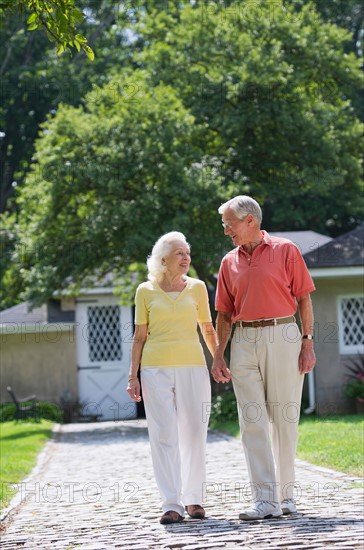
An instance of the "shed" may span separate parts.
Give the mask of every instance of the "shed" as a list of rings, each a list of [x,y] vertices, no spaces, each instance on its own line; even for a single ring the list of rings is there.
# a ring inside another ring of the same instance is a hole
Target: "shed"
[[[8,385],[12,386],[19,396],[34,393],[40,399],[56,403],[79,403],[83,415],[88,416],[98,415],[104,420],[121,420],[137,417],[137,406],[130,398],[126,391],[133,331],[132,311],[130,307],[121,306],[111,287],[84,290],[75,298],[52,299],[40,307],[31,310],[27,302],[15,306],[0,313],[1,355],[1,403],[9,400],[6,389]]]

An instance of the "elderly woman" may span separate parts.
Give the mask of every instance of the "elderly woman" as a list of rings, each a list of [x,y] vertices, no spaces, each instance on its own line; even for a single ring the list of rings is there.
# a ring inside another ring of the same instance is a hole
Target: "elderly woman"
[[[187,276],[191,260],[189,246],[183,233],[171,232],[162,236],[155,244],[147,262],[149,281],[141,284],[136,291],[135,331],[133,341],[131,363],[127,391],[134,401],[141,401],[140,387],[137,375],[140,365],[142,386],[155,476],[161,494],[163,514],[160,521],[163,525],[183,521],[185,510],[191,518],[202,519],[206,516],[202,504],[203,485],[205,481],[205,450],[211,395],[209,375],[197,329],[199,325],[206,344],[213,356],[216,346],[216,336],[211,320],[206,285],[199,280]]]

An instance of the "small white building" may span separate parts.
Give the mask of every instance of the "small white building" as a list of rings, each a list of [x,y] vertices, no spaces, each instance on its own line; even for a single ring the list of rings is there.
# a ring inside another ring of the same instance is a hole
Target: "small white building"
[[[35,393],[39,399],[57,403],[80,403],[80,411],[83,416],[97,416],[103,420],[119,420],[137,418],[137,405],[130,398],[126,391],[129,368],[133,329],[132,308],[121,306],[118,297],[114,295],[112,287],[85,290],[76,298],[62,298],[49,300],[45,305],[30,311],[27,303],[19,304],[0,313],[1,360],[1,402],[9,401],[7,386],[12,386],[17,396],[21,397]]]

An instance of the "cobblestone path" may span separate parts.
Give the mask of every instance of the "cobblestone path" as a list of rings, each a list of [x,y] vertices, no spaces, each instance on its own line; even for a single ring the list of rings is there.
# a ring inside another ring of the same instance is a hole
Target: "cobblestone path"
[[[207,450],[208,481],[206,485],[204,504],[208,518],[203,521],[187,519],[182,523],[169,526],[159,525],[159,519],[161,514],[159,496],[153,475],[145,420],[63,425],[41,455],[39,465],[27,480],[15,487],[9,485],[5,490],[17,492],[10,511],[3,521],[2,549],[55,550],[59,549],[108,550],[115,548],[135,550],[179,549],[186,550],[209,549],[295,550],[334,549],[363,549],[363,484],[361,480],[297,460],[297,490],[298,514],[281,518],[255,522],[242,522],[237,519],[239,512],[249,505],[247,472],[240,441],[217,432],[209,432]]]

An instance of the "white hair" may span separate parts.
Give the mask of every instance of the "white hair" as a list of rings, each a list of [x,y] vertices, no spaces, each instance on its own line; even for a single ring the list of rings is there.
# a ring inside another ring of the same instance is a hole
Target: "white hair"
[[[161,236],[156,242],[153,247],[151,254],[147,259],[148,279],[153,282],[160,282],[167,268],[162,263],[162,259],[173,249],[173,244],[177,241],[181,241],[189,248],[191,247],[186,240],[186,238],[182,232],[172,231]]]
[[[260,207],[257,201],[250,197],[245,195],[241,195],[233,198],[221,205],[218,210],[219,214],[223,214],[227,208],[232,210],[237,218],[242,219],[249,214],[253,215],[259,223],[260,226],[262,219],[262,212]]]

